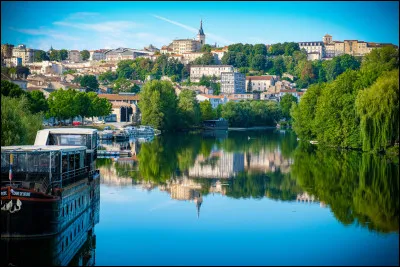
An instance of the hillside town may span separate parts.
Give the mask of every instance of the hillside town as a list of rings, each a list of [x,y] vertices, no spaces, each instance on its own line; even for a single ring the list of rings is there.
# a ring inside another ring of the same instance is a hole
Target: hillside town
[[[139,113],[140,90],[144,84],[154,79],[167,80],[171,81],[178,96],[183,89],[188,89],[196,92],[196,99],[200,102],[209,100],[213,109],[230,101],[238,102],[244,100],[270,100],[279,102],[284,95],[289,94],[299,101],[311,82],[305,83],[299,81],[294,72],[286,68],[286,72],[278,71],[274,65],[274,73],[267,73],[264,67],[256,68],[254,62],[256,56],[252,58],[250,69],[246,64],[236,63],[241,60],[237,54],[235,60],[230,60],[231,47],[236,45],[220,47],[215,44],[209,45],[206,41],[206,35],[201,21],[197,36],[192,39],[175,39],[170,44],[157,48],[152,45],[139,49],[119,47],[114,49],[79,50],[56,50],[50,45],[49,51],[44,51],[33,48],[29,48],[25,45],[1,44],[1,52],[2,80],[7,80],[30,92],[35,91],[41,91],[47,99],[53,91],[60,89],[73,89],[80,92],[85,92],[89,89],[80,82],[81,78],[85,76],[94,76],[98,82],[98,86],[94,88],[99,97],[107,99],[112,105],[112,114],[103,119],[107,121],[124,122],[133,122]],[[349,55],[355,58],[360,58],[378,48],[396,45],[385,43],[375,43],[356,40],[335,41],[331,35],[327,34],[322,37],[322,41],[303,41],[295,43],[289,43],[295,46],[294,50],[299,50],[298,56],[302,53],[308,62],[329,61],[344,55]],[[116,74],[124,61],[146,60],[146,62],[156,62],[164,57],[175,64],[181,64],[181,73],[172,75],[164,72],[159,76],[146,73],[142,77],[128,78],[124,80],[104,78]],[[288,53],[280,53],[275,51],[276,47],[282,44],[264,44],[265,55],[263,59],[263,66],[281,57],[286,60]]]

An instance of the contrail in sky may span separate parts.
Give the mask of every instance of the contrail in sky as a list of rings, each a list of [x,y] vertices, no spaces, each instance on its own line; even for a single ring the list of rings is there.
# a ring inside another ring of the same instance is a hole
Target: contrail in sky
[[[176,21],[171,20],[157,15],[151,15],[154,17],[165,21],[183,28],[191,32],[196,33],[198,32],[198,29],[183,24]],[[210,37],[210,39],[217,41],[225,45],[231,44],[232,42],[221,37],[208,32],[207,31],[206,36]]]

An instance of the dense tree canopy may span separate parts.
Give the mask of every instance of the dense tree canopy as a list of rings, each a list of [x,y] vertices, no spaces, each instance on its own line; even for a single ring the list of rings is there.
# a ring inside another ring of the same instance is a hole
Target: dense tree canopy
[[[381,150],[393,145],[399,137],[398,128],[398,55],[397,50],[391,47],[386,47],[379,49],[375,49],[364,57],[359,70],[358,69],[359,63],[350,56],[344,55],[323,64],[327,66],[327,80],[335,77],[333,81],[310,87],[303,96],[299,104],[294,106],[291,111],[294,129],[301,139],[309,140],[316,139],[321,143],[333,146],[356,148],[362,148],[366,150]],[[343,71],[342,67],[348,69],[336,77],[336,73]],[[336,69],[333,73],[331,68]]]
[[[82,60],[84,61],[88,60],[90,56],[90,52],[87,50],[82,50],[80,53]]]
[[[97,91],[99,87],[99,84],[95,76],[93,75],[85,75],[81,77],[80,82],[80,86],[81,86],[86,89],[87,92],[92,91]]]

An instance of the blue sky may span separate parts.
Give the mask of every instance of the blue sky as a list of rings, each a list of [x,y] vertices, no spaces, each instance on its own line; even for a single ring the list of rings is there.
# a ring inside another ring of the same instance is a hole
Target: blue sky
[[[216,43],[220,46],[236,43],[261,43],[268,44],[289,41],[319,41],[327,32],[336,40],[354,39],[373,42],[382,42],[399,44],[399,2],[393,2],[157,2],[114,2],[109,1],[99,2],[19,2],[1,2],[1,43],[25,44],[29,47],[47,50],[52,46],[56,49],[92,49],[126,47],[139,48],[152,44],[158,47],[169,44],[174,38],[192,38],[196,36],[201,19],[203,19],[203,28],[206,35],[206,43]]]

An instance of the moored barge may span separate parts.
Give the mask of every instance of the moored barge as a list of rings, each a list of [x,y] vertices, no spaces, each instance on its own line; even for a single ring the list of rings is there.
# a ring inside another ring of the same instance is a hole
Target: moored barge
[[[89,207],[95,194],[99,189],[99,172],[95,168],[95,161],[97,157],[97,131],[93,129],[60,128],[38,131],[34,146],[11,146],[1,147],[1,238],[24,238],[48,236],[57,234],[64,230],[73,221]]]

